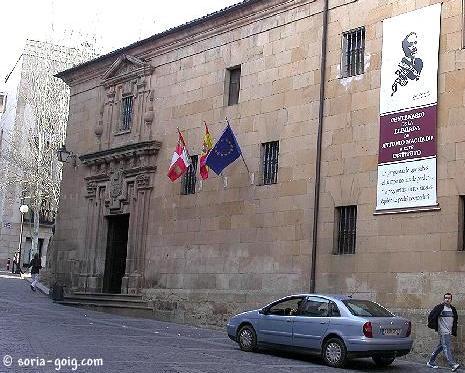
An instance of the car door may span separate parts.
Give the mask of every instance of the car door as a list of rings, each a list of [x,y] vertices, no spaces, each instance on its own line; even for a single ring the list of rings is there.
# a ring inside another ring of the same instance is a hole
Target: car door
[[[329,326],[330,318],[330,301],[323,298],[312,296],[310,296],[305,299],[293,321],[293,346],[300,347],[316,350],[321,348],[321,341],[325,333]]]
[[[292,346],[293,322],[298,309],[304,297],[291,297],[277,302],[265,309],[258,323],[258,341],[262,343]]]

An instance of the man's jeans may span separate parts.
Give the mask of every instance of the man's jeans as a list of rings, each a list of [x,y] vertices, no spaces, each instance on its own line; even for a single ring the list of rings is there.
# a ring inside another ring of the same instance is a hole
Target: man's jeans
[[[448,363],[451,367],[455,365],[456,363],[453,357],[451,347],[451,336],[450,334],[446,334],[444,335],[439,335],[439,342],[429,361],[430,363],[434,365],[436,358],[441,351],[443,351]]]
[[[31,287],[32,285],[35,289],[37,284],[37,283],[39,279],[39,274],[31,274],[31,277],[33,281],[32,280]]]

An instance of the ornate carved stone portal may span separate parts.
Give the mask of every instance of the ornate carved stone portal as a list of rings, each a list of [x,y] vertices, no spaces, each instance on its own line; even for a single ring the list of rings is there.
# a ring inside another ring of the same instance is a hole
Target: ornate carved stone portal
[[[143,285],[142,282],[144,271],[147,224],[148,226],[150,198],[155,170],[155,159],[162,143],[155,141],[146,141],[84,155],[80,157],[81,162],[87,167],[86,186],[87,216],[85,238],[85,256],[80,269],[79,290],[90,292],[102,292],[107,247],[108,217],[124,214],[129,215],[129,222],[125,271],[121,288],[121,293],[138,293]]]

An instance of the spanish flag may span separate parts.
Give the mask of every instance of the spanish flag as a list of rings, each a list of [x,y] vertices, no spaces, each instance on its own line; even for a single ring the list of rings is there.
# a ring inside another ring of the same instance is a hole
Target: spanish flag
[[[205,126],[205,133],[203,141],[202,152],[200,159],[200,174],[202,179],[204,180],[208,178],[208,167],[206,164],[206,160],[209,153],[213,146],[213,143],[212,138],[209,132],[206,122],[204,122]]]

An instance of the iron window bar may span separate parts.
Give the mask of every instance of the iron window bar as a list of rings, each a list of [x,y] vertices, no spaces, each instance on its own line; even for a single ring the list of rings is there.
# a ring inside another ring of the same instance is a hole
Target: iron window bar
[[[263,163],[263,184],[266,185],[277,184],[278,168],[279,145],[279,141],[274,141],[272,142],[262,143]]]
[[[133,106],[133,96],[127,96],[122,99],[122,115],[121,126],[120,130],[125,131],[130,130],[132,122]]]
[[[195,156],[191,156],[191,164],[186,172],[183,176],[181,186],[182,184],[182,188],[181,193],[183,195],[195,194],[196,190],[197,171],[198,157],[197,155],[193,155]]]
[[[357,208],[356,206],[345,206],[337,208],[338,212],[338,220],[337,249],[336,254],[344,255],[345,254],[354,254],[356,246],[356,230]]]
[[[364,73],[364,61],[365,39],[365,27],[361,27],[356,29],[348,31],[343,34],[343,38],[342,75],[343,77],[347,77],[359,75]]]
[[[462,239],[460,250],[465,251],[465,196],[461,196],[461,220]]]

